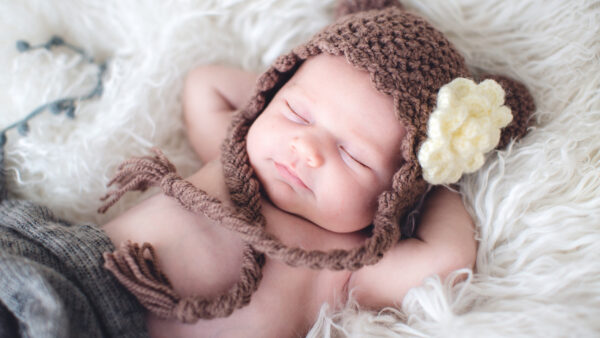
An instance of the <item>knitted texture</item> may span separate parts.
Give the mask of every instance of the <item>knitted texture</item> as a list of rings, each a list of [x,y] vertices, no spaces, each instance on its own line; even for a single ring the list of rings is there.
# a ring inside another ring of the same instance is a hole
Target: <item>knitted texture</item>
[[[106,265],[150,310],[163,317],[175,317],[186,322],[230,314],[233,310],[248,303],[260,280],[264,254],[293,266],[304,266],[317,269],[354,270],[378,262],[386,251],[402,238],[412,236],[415,227],[409,222],[404,222],[405,217],[422,198],[428,187],[417,158],[417,153],[427,136],[427,122],[435,107],[439,88],[457,78],[470,76],[463,58],[443,35],[423,19],[402,9],[395,1],[342,1],[338,14],[346,14],[314,36],[311,40],[276,59],[273,65],[258,78],[254,94],[244,109],[235,114],[221,149],[224,178],[234,207],[227,207],[175,174],[174,168],[159,151],[156,156],[132,160],[122,167],[114,181],[121,188],[109,194],[106,209],[129,189],[146,189],[150,185],[159,185],[167,195],[175,198],[184,208],[204,215],[231,230],[236,231],[247,244],[240,282],[231,290],[210,300],[195,298],[182,300],[173,293],[167,278],[160,273],[150,246],[144,244],[141,248],[131,244],[108,256]],[[279,239],[265,231],[265,221],[260,208],[261,193],[260,184],[250,164],[246,147],[246,137],[253,122],[268,104],[271,99],[300,66],[303,61],[321,53],[343,57],[357,69],[367,71],[374,88],[392,99],[396,117],[406,130],[406,136],[399,146],[405,161],[393,176],[391,188],[381,193],[377,199],[377,209],[372,224],[372,234],[362,245],[350,250],[312,251],[287,247]],[[503,132],[500,145],[505,146],[509,140],[523,135],[534,107],[533,101],[525,87],[507,78],[495,77],[506,90],[506,105],[512,109],[513,121]]]

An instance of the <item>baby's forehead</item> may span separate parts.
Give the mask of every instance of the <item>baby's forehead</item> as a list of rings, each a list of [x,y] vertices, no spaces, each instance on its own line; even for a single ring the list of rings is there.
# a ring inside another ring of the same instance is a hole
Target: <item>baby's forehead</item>
[[[285,83],[283,87],[287,89],[293,88],[300,91],[306,96],[314,101],[319,100],[328,101],[342,96],[345,100],[353,101],[358,106],[368,105],[375,109],[383,102],[388,107],[393,109],[392,99],[389,95],[379,92],[375,86],[368,71],[357,67],[351,64],[342,56],[334,56],[326,54],[320,54],[304,60],[300,66]]]
[[[352,64],[343,56],[336,56],[323,53],[309,58],[302,61],[297,69],[289,80],[303,78],[301,79],[314,77],[321,78],[325,76],[334,76],[328,79],[332,81],[340,77],[349,77],[354,75],[353,79],[356,80],[360,77],[364,78],[363,81],[370,81],[368,71],[357,67]]]

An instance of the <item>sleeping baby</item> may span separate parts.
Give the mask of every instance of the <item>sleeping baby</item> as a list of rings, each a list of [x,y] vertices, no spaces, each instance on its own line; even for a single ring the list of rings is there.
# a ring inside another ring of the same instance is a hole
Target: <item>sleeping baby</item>
[[[320,54],[305,61],[273,98],[249,129],[247,136],[248,159],[263,190],[260,206],[266,221],[266,231],[280,239],[285,245],[311,250],[351,249],[361,244],[368,235],[367,228],[375,215],[377,196],[391,187],[392,177],[404,161],[398,149],[407,132],[394,116],[392,100],[371,87],[367,72],[353,68],[343,57]],[[433,274],[444,275],[457,268],[473,267],[476,248],[472,223],[457,194],[442,189],[428,198],[426,212],[415,234],[392,247],[377,264],[354,271],[333,271],[291,266],[267,256],[260,285],[247,305],[225,318],[199,321],[192,325],[183,325],[174,320],[163,320],[155,316],[149,316],[150,333],[158,336],[229,336],[286,337],[307,332],[323,302],[345,302],[349,289],[361,305],[375,309],[400,303],[407,289],[420,284],[423,278]],[[207,297],[225,291],[238,280],[243,256],[243,243],[239,235],[204,217],[182,209],[174,199],[161,194],[145,201],[102,227],[116,244],[129,240],[152,243],[162,270],[169,278],[175,291],[182,296],[197,295]],[[195,70],[187,80],[185,102],[188,129],[201,158],[206,161],[202,169],[186,180],[227,204],[231,204],[223,177],[221,160],[217,150],[208,148],[204,142],[222,131],[205,128],[207,121],[231,117],[230,104],[243,98],[231,97],[231,93],[245,94],[242,88],[227,88],[245,85],[244,80],[252,77],[235,70],[209,67]],[[212,88],[223,88],[222,93]]]
[[[407,12],[396,1],[344,2],[338,8],[339,19],[306,42],[281,57],[261,76],[228,67],[205,66],[192,71],[187,78],[183,100],[188,137],[204,165],[198,172],[183,180],[160,150],[155,156],[132,159],[122,165],[112,183],[119,187],[107,194],[103,212],[129,190],[143,190],[155,184],[163,191],[139,204],[100,228],[115,247],[102,257],[106,272],[148,309],[146,321],[151,337],[282,337],[306,335],[324,302],[334,307],[354,298],[364,309],[379,309],[400,304],[408,290],[434,274],[443,278],[456,269],[474,267],[477,246],[473,224],[458,194],[445,187],[458,181],[463,173],[473,172],[483,165],[486,153],[524,135],[534,102],[523,85],[501,76],[484,76],[479,85],[473,81],[462,57],[441,34],[420,17]]]

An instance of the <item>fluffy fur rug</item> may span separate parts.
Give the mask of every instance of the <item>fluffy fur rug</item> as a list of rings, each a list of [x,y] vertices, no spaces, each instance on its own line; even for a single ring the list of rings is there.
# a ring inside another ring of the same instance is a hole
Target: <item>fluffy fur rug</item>
[[[492,154],[482,170],[461,180],[461,191],[478,227],[479,248],[476,268],[465,281],[453,287],[434,278],[410,292],[401,305],[375,313],[361,310],[351,303],[341,310],[324,308],[309,336],[561,336],[594,336],[600,333],[600,103],[600,5],[599,1],[547,1],[403,0],[407,8],[426,17],[462,51],[473,70],[510,75],[528,85],[537,103],[536,123],[527,137],[507,150]],[[157,145],[174,161],[183,175],[190,174],[200,166],[187,142],[182,128],[181,101],[182,81],[187,71],[200,64],[220,62],[260,72],[280,53],[303,41],[331,20],[333,0],[262,0],[144,1],[94,0],[60,1],[27,0],[0,2],[0,127],[18,120],[40,104],[62,96],[85,93],[94,86],[95,67],[85,66],[76,54],[41,50],[19,55],[13,46],[18,38],[39,44],[55,33],[90,52],[98,59],[110,61],[102,98],[77,105],[75,121],[47,113],[32,121],[27,138],[10,131],[6,148],[11,188],[22,196],[53,208],[59,215],[75,221],[101,224],[145,196],[130,194],[107,215],[95,214],[106,184],[118,164],[130,156],[147,153],[150,146]]]

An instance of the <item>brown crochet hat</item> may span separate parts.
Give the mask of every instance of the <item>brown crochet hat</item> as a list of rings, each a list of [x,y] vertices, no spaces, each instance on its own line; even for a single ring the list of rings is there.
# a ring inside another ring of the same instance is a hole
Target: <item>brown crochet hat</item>
[[[372,235],[363,246],[350,251],[338,250],[327,253],[317,251],[307,252],[298,248],[289,248],[270,236],[274,248],[266,253],[270,256],[281,259],[292,265],[305,265],[315,268],[356,269],[365,264],[374,264],[399,238],[413,235],[413,226],[404,221],[404,217],[417,203],[426,191],[429,184],[424,178],[418,152],[428,137],[428,122],[438,103],[438,94],[443,86],[458,78],[469,78],[470,74],[462,57],[442,34],[422,18],[404,10],[397,1],[381,0],[377,1],[343,1],[336,10],[342,17],[324,29],[307,42],[276,59],[272,66],[259,77],[254,95],[244,110],[235,116],[227,138],[222,147],[224,172],[232,198],[237,207],[256,217],[260,214],[258,203],[249,203],[258,199],[260,185],[251,168],[246,151],[246,136],[251,125],[277,92],[293,75],[304,60],[322,53],[343,57],[356,68],[367,71],[375,89],[393,98],[394,114],[408,131],[400,149],[405,161],[393,177],[392,188],[379,195]],[[487,76],[502,86],[506,92],[506,103],[512,111],[512,122],[503,131],[499,146],[505,146],[511,139],[524,135],[530,115],[534,109],[533,99],[524,86],[512,80],[498,76]],[[475,162],[482,164],[483,155],[479,154]],[[464,82],[458,90],[458,97],[465,89]],[[504,102],[503,92],[496,94]],[[439,152],[432,157],[447,156]],[[439,172],[446,168],[433,168]],[[495,140],[498,145],[499,130]]]

